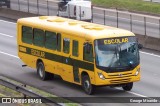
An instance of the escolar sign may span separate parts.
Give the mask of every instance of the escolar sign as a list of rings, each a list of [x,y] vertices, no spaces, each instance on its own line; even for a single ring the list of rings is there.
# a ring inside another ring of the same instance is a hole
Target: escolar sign
[[[40,58],[45,58],[45,52],[44,52],[37,50],[31,49],[31,54],[35,56],[42,57]]]
[[[121,39],[117,38],[115,39],[110,39],[104,40],[104,44],[106,45],[107,44],[115,44],[124,43],[128,42],[128,38],[119,38]]]

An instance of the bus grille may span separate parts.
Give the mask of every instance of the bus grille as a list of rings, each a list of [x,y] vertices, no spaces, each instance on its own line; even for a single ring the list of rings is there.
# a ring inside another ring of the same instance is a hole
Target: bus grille
[[[108,74],[109,78],[107,79],[109,79],[111,84],[116,84],[129,83],[131,80],[131,78],[129,77],[133,76],[132,72],[129,72],[125,73],[116,73]]]
[[[124,79],[125,78],[122,79],[110,80],[110,83],[113,84],[119,84],[126,83],[130,82],[131,78],[126,78]]]

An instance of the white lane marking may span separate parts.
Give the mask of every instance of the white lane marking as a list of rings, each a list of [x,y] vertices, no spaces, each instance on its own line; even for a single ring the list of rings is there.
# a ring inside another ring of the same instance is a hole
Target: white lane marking
[[[141,53],[153,56],[158,57],[160,57],[160,55],[156,55],[152,53],[149,53],[140,51],[140,53]]]
[[[136,93],[131,91],[125,91],[127,92],[134,95],[145,98],[149,99],[153,99],[155,98],[145,96],[141,94]],[[123,89],[117,88],[114,89],[121,90]],[[160,102],[158,99],[158,104]]]
[[[141,94],[136,93],[131,91],[125,91],[127,92],[134,95],[141,97],[143,97],[148,98],[148,97]],[[114,88],[118,90],[123,90],[120,88]]]
[[[148,98],[148,97],[141,94],[136,93],[131,91],[127,91],[128,93],[133,94],[140,97],[144,97]],[[4,52],[0,51],[1,54],[3,54],[16,58],[20,59],[18,58],[20,57],[12,55]],[[119,88],[114,88],[120,90],[122,89]],[[159,55],[159,57],[160,57],[160,56]]]
[[[7,55],[12,57],[20,59],[18,58],[20,57],[7,53],[6,53],[2,51],[0,51],[1,54]]]
[[[127,91],[128,93],[136,95],[136,96],[148,98],[149,97],[136,93],[131,91]]]
[[[160,57],[160,55],[156,55],[152,53],[149,53],[140,51],[140,53],[141,53],[153,56],[158,57]],[[6,34],[0,33],[0,35],[3,35],[9,37],[14,37]]]
[[[9,37],[13,37],[13,36],[1,33],[0,34],[1,35]]]
[[[6,23],[17,24],[14,22],[7,21],[3,20],[0,20],[0,22],[6,22]]]
[[[160,55],[156,55],[152,53],[149,53],[140,51],[140,53],[141,53],[153,56],[158,57],[160,57]],[[1,33],[0,34],[1,35],[8,36],[9,37],[13,37],[13,36]]]

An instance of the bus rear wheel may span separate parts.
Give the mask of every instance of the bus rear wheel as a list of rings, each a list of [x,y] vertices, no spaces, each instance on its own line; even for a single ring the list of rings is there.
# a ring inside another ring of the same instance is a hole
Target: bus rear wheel
[[[91,84],[90,79],[88,75],[86,75],[82,77],[82,86],[86,94],[91,95],[93,94],[94,90],[94,86]]]
[[[121,87],[124,89],[122,90],[129,91],[133,88],[133,82],[129,83],[128,83]]]
[[[48,80],[54,77],[54,75],[45,71],[45,67],[43,63],[44,62],[38,62],[37,67],[37,73],[41,80],[46,81],[44,80]]]

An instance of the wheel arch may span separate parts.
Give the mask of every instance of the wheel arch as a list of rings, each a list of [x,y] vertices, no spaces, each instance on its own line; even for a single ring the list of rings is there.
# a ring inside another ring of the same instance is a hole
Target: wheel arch
[[[89,74],[85,71],[82,71],[81,76],[81,82],[82,84],[82,80],[84,76],[88,76],[89,78]]]
[[[36,63],[36,67],[37,67],[39,62],[42,62],[44,64],[42,60],[43,59],[37,59]]]

